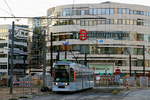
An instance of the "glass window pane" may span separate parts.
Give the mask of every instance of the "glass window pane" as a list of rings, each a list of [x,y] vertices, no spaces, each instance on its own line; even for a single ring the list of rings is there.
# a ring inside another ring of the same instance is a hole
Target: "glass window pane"
[[[92,15],[93,15],[93,9],[91,9],[93,8],[89,9],[89,14]]]
[[[85,11],[83,10],[81,10],[81,15],[85,15]]]
[[[130,9],[129,14],[133,14],[133,11],[131,10]]]
[[[117,24],[117,19],[114,19],[114,24]]]
[[[76,10],[76,15],[81,15],[81,10]]]
[[[110,15],[113,15],[114,13],[114,9],[112,8],[110,8]]]
[[[126,24],[130,25],[128,24],[130,24],[130,20],[126,20]]]
[[[102,13],[102,9],[98,9],[98,14],[101,15]]]
[[[85,15],[89,15],[89,10],[85,10]]]
[[[107,7],[105,10],[107,15],[109,15],[109,9]]]
[[[118,8],[118,14],[123,14],[123,9],[122,8]]]
[[[129,10],[130,9],[126,8],[126,14],[129,14]]]
[[[103,7],[102,12],[102,14],[106,14],[106,11]]]
[[[97,15],[98,10],[97,9],[93,9],[94,11],[93,10],[95,16],[96,15]]]
[[[122,24],[122,19],[118,19],[118,24]]]
[[[83,20],[81,20],[80,25],[83,26],[85,25],[85,21]]]
[[[130,20],[130,24],[133,25],[134,24],[133,20]]]

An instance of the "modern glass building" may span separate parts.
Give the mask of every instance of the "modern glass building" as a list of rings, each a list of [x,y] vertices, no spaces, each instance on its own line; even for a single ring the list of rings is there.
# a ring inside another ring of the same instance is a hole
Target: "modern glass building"
[[[47,16],[55,18],[57,19],[51,19],[47,22],[49,22],[49,33],[52,32],[53,36],[53,52],[54,50],[53,58],[56,59],[57,51],[60,51],[60,59],[65,59],[65,48],[64,44],[67,42],[68,43],[67,48],[67,59],[73,61],[77,61],[83,64],[86,52],[87,56],[87,60],[90,67],[96,69],[96,73],[113,73],[118,66],[122,73],[129,73],[130,63],[131,67],[132,73],[142,73],[144,66],[146,72],[150,72],[150,7],[141,5],[127,4],[111,2],[101,2],[103,3],[91,4],[80,4],[66,5],[49,8],[47,12]],[[85,29],[88,34],[88,40],[80,40],[80,29]],[[50,62],[50,53],[48,53],[47,58],[48,62]],[[50,47],[50,42],[47,42],[47,46]]]
[[[15,25],[14,42],[14,48],[13,52],[14,50],[13,61],[14,65],[13,72],[14,72],[13,74],[20,77],[25,75],[26,74],[27,64],[27,44],[28,30],[28,26],[24,25]],[[11,57],[11,53],[10,51],[11,45],[11,41],[12,39],[10,34],[12,33],[10,33],[12,30],[12,25],[0,25],[0,76],[7,75],[11,74],[10,73],[11,63],[10,65],[11,59],[10,61]]]

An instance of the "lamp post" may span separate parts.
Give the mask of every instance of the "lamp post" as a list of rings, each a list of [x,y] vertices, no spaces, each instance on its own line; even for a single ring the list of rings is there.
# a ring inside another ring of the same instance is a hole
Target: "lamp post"
[[[14,66],[13,61],[14,56],[13,58],[14,52],[14,34],[15,24],[13,20],[12,25],[12,31],[10,32],[11,34],[10,33],[11,39],[11,43],[10,54],[11,52],[10,61],[10,89],[9,93],[12,94],[13,94],[13,70]]]
[[[52,37],[53,39],[53,33],[51,31],[51,42],[50,40],[51,44],[51,63],[50,61],[51,66],[51,70],[50,71],[52,77],[53,65],[53,42]]]
[[[143,76],[145,76],[145,45],[143,45]]]
[[[46,78],[45,80],[46,76],[46,39],[45,41],[46,34],[45,30],[42,30],[43,35],[42,33],[42,35],[44,39],[43,43],[44,41],[44,44],[42,50],[43,60],[43,64],[41,65],[43,69],[43,87],[46,87]]]
[[[132,60],[131,53],[128,49],[127,52],[129,56],[129,73],[131,77],[132,75],[132,70],[131,65],[132,67],[131,62],[131,58]]]
[[[131,63],[131,53],[129,53],[129,70],[130,76],[132,76],[132,72]]]
[[[87,66],[87,53],[85,53],[85,58],[84,65]]]

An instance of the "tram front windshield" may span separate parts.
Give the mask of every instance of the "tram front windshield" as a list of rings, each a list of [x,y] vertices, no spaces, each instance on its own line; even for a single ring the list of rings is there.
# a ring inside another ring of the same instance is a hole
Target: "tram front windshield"
[[[56,65],[54,69],[54,73],[55,73],[54,77],[54,81],[57,82],[69,82],[69,73],[68,66],[66,65]]]

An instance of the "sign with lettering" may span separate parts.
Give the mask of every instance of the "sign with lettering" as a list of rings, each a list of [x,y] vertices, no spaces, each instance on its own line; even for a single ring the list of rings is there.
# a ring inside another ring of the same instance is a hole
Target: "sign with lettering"
[[[85,29],[81,29],[79,35],[80,33],[79,37],[80,35],[80,40],[87,40],[88,38],[87,34],[88,34],[86,30]]]

